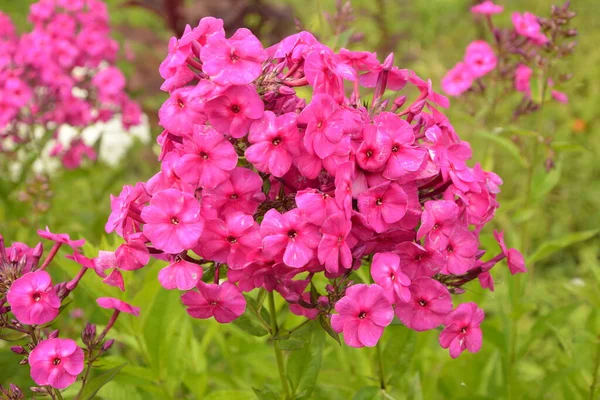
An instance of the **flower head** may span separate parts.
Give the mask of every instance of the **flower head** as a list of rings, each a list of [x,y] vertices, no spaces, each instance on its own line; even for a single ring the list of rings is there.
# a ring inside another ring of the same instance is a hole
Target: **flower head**
[[[445,317],[452,309],[452,302],[448,290],[439,282],[427,277],[422,277],[413,281],[409,288],[411,293],[410,301],[397,303],[395,310],[396,316],[409,328],[418,331],[423,331],[435,328],[443,323]]]
[[[187,308],[188,314],[194,318],[205,319],[213,317],[220,323],[228,323],[236,319],[243,314],[246,308],[246,303],[245,299],[236,286],[228,282],[219,285],[213,284],[209,284],[199,281],[197,285],[198,291],[190,291],[182,295],[181,299],[183,303]]]
[[[409,287],[411,284],[411,279],[400,269],[400,258],[397,254],[388,252],[376,253],[373,257],[373,261],[371,267],[371,275],[376,283],[385,291],[385,295],[388,301],[392,304],[399,302],[406,302],[410,300],[411,294]]]
[[[61,303],[52,284],[50,275],[46,271],[40,270],[27,273],[13,282],[7,294],[7,300],[15,317],[23,324],[32,325],[32,324],[39,325],[45,324],[53,320],[58,314]]]
[[[32,378],[37,385],[42,386],[48,385],[57,389],[63,389],[69,386],[75,382],[78,375],[84,370],[84,352],[73,340],[69,339],[52,338],[41,341],[31,352],[28,359],[31,369],[30,373]]]
[[[480,325],[484,318],[484,313],[482,309],[478,308],[476,304],[472,303],[465,303],[460,305],[447,316],[444,330],[440,333],[439,340],[440,345],[444,348],[449,348],[450,354],[452,358],[458,357],[465,349],[472,353],[476,353],[480,350],[482,342],[482,333]]]

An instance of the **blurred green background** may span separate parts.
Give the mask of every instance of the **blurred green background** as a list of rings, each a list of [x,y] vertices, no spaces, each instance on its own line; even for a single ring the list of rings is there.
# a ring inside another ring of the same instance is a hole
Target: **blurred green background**
[[[379,390],[374,349],[352,349],[343,347],[316,330],[302,333],[307,344],[288,354],[288,368],[300,399],[600,399],[598,376],[600,360],[600,161],[600,13],[597,0],[576,0],[571,8],[579,14],[572,23],[579,31],[577,50],[560,66],[575,77],[559,89],[569,94],[570,104],[548,103],[541,112],[510,123],[511,106],[498,109],[495,118],[473,118],[456,99],[446,113],[463,139],[471,141],[475,159],[504,178],[498,214],[482,234],[482,247],[497,252],[491,236],[493,229],[505,229],[508,244],[524,251],[530,273],[511,277],[503,263],[495,268],[496,292],[484,292],[476,282],[454,302],[476,301],[486,312],[483,349],[477,354],[465,353],[454,361],[437,343],[438,331],[415,333],[399,325],[389,326],[382,340],[389,391]],[[112,334],[119,342],[101,365],[108,368],[127,363],[117,378],[98,392],[101,399],[276,399],[279,385],[273,352],[265,338],[249,336],[237,326],[188,319],[175,293],[160,289],[156,278],[159,262],[126,277],[127,292],[120,297],[143,308],[139,319],[123,315]],[[158,65],[165,55],[168,38],[186,22],[195,25],[203,15],[222,16],[229,30],[245,25],[252,27],[266,46],[295,31],[297,24],[320,35],[321,40],[332,45],[328,20],[336,14],[334,0],[225,0],[187,1],[180,18],[160,18],[161,0],[145,2],[158,10],[125,5],[125,0],[108,0],[114,35],[135,59],[119,62],[129,79],[128,87],[150,118],[155,137],[159,132],[155,113],[166,96],[159,91]],[[351,2],[356,19],[345,21],[347,29],[335,41],[357,50],[377,50],[380,59],[394,50],[398,67],[414,69],[422,77],[433,79],[435,89],[446,71],[462,58],[467,43],[482,36],[484,30],[470,15],[471,0],[356,0]],[[158,170],[155,147],[136,145],[118,169],[96,164],[50,178],[50,190],[35,194],[51,204],[49,212],[35,212],[33,203],[20,201],[15,193],[28,189],[24,184],[11,194],[3,192],[0,201],[0,232],[8,240],[37,243],[36,230],[48,224],[52,230],[88,239],[87,255],[94,256],[98,249],[115,249],[119,238],[106,236],[103,227],[109,212],[109,193],[118,193],[123,185],[146,180]],[[77,337],[87,320],[103,325],[109,315],[96,307],[93,299],[100,295],[120,296],[90,274],[72,303],[83,309],[84,318],[62,315],[63,336]],[[25,387],[30,386],[27,367],[17,366],[18,359],[0,341],[0,383],[16,382]],[[498,25],[510,24],[510,12],[527,10],[544,17],[552,4],[551,0],[502,1],[506,12],[494,18]],[[0,10],[11,16],[21,30],[28,28],[26,17],[30,0],[0,0]],[[64,259],[50,273],[67,278],[78,267]],[[295,320],[281,303],[279,319],[289,328]],[[555,168],[543,168],[549,157]]]

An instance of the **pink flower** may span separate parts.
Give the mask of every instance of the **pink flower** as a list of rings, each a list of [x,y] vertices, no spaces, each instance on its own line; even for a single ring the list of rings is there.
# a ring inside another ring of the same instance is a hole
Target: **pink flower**
[[[305,216],[301,214],[300,210],[294,209],[282,215],[276,209],[271,209],[266,213],[260,226],[260,233],[262,237],[263,250],[269,256],[275,256],[284,251],[283,259],[284,263],[291,267],[300,268],[306,265],[315,256],[315,250],[318,246],[320,237],[317,227],[307,221]]]
[[[101,297],[96,300],[99,306],[105,309],[113,309],[122,312],[134,315],[135,316],[139,316],[140,308],[131,305],[121,300],[115,298],[107,297]]]
[[[38,230],[37,232],[39,236],[45,239],[57,242],[57,243],[66,244],[72,248],[75,249],[79,248],[85,244],[85,239],[75,240],[71,240],[69,234],[57,234],[50,232],[48,227],[44,230]]]
[[[484,312],[474,303],[465,303],[460,305],[448,315],[445,324],[446,326],[439,336],[439,343],[444,348],[449,348],[450,354],[452,358],[456,358],[466,349],[473,354],[480,350],[482,343],[482,332],[480,325],[484,318]]]
[[[401,302],[396,304],[395,312],[397,317],[409,328],[418,331],[424,331],[433,329],[443,323],[445,317],[452,309],[452,301],[449,293],[445,286],[437,281],[427,277],[422,277],[413,281],[410,287],[411,297],[410,301],[405,303]]]
[[[471,12],[474,14],[492,15],[502,13],[505,7],[498,5],[494,4],[491,0],[488,0],[476,5],[471,8]]]
[[[512,21],[515,28],[516,32],[520,35],[533,40],[536,44],[542,44],[547,43],[548,39],[541,31],[541,27],[538,21],[538,17],[531,13],[527,12],[521,14],[516,12],[512,14]]]
[[[392,152],[392,138],[388,135],[378,130],[376,126],[372,125],[366,125],[363,130],[363,140],[357,151],[356,160],[360,167],[368,171],[379,171],[383,169],[387,162]]]
[[[296,204],[308,220],[314,224],[321,226],[329,216],[339,213],[341,209],[338,205],[336,199],[329,194],[321,192],[315,189],[306,189],[297,192],[295,198]]]
[[[263,115],[264,109],[264,104],[257,92],[252,86],[232,86],[227,89],[219,96],[209,101],[205,104],[204,109],[209,121],[219,133],[229,135],[235,138],[240,138],[246,136],[253,121],[260,119]]]
[[[40,270],[27,273],[14,281],[10,287],[7,296],[7,300],[13,313],[19,322],[28,325],[42,325],[48,323],[57,317],[61,303],[52,284],[50,275],[45,271]]]
[[[127,241],[118,247],[115,253],[117,268],[124,270],[131,271],[140,269],[147,265],[150,259],[149,251],[144,241],[142,233],[138,233],[127,236]]]
[[[213,189],[229,177],[228,172],[234,169],[237,164],[237,155],[232,144],[225,139],[223,135],[210,128],[204,129],[196,127],[192,135],[183,139],[183,146],[185,154],[175,163],[174,168],[176,174],[185,182],[208,189]]]
[[[177,253],[196,246],[204,228],[204,222],[200,215],[200,206],[197,200],[191,195],[175,189],[168,189],[154,196],[147,207],[142,210],[142,217],[145,222],[143,229],[144,235],[152,242],[153,246],[167,253]]]
[[[121,291],[125,291],[124,281],[123,277],[121,273],[118,269],[114,269],[109,275],[104,278],[102,282],[110,286],[119,288]]]
[[[166,268],[161,269],[158,275],[158,280],[165,289],[191,290],[195,286],[202,277],[203,271],[200,265],[186,261],[178,257],[176,257]]]
[[[337,143],[341,140],[343,133],[344,119],[344,113],[340,110],[339,106],[333,98],[327,94],[315,94],[308,106],[302,111],[298,117],[298,123],[306,125],[306,130],[304,134],[304,146],[310,153],[314,152],[318,157],[322,159],[331,155],[335,152]]]
[[[404,242],[397,245],[395,251],[400,255],[400,265],[402,265],[402,271],[412,280],[423,276],[428,277],[433,277],[445,264],[445,258],[437,251],[433,249],[424,247],[414,242]]]
[[[499,244],[503,252],[507,258],[507,263],[511,274],[523,273],[527,272],[523,255],[517,250],[513,248],[508,249],[504,241],[504,233],[500,231],[494,231],[494,238]]]
[[[476,253],[477,253],[479,243],[475,234],[470,231],[465,227],[459,227],[448,237],[440,236],[437,242],[426,242],[440,251],[446,258],[447,265],[445,273],[460,275],[465,273],[474,266]]]
[[[478,78],[483,76],[495,69],[497,64],[497,59],[493,50],[487,42],[481,40],[470,42],[466,50],[464,61],[468,67],[473,77],[474,78]]]
[[[356,71],[352,68],[340,60],[339,57],[326,47],[322,46],[309,54],[305,59],[304,68],[305,75],[309,84],[313,87],[315,94],[327,94],[337,99],[342,99],[344,86],[343,81],[344,79],[352,81],[356,80]]]
[[[386,299],[392,304],[399,302],[405,302],[409,301],[411,297],[411,293],[409,289],[411,282],[410,278],[400,269],[400,258],[397,254],[388,252],[377,253],[373,256],[373,260],[371,266],[371,275],[376,283],[384,290]]]
[[[450,70],[446,74],[442,80],[442,88],[449,96],[458,96],[470,89],[473,83],[473,75],[468,65],[463,62],[459,62]]]
[[[569,100],[567,94],[566,94],[563,92],[552,90],[551,93],[552,97],[557,101],[564,104],[568,104]]]
[[[178,136],[183,136],[190,135],[193,131],[194,125],[204,123],[206,118],[202,112],[203,110],[202,103],[194,95],[194,88],[188,87],[174,90],[159,110],[159,124],[172,134]]]
[[[201,51],[201,58],[203,71],[210,76],[216,82],[222,85],[244,85],[252,82],[261,75],[262,69],[262,64],[268,57],[260,42],[248,29],[240,28],[236,32],[230,39],[226,39],[225,36],[219,33],[209,36],[206,44]]]
[[[265,196],[262,192],[263,182],[260,176],[255,172],[249,169],[240,167],[237,167],[230,172],[230,177],[226,180],[218,185],[213,189],[205,189],[202,193],[202,215],[206,218],[216,218],[220,215],[226,215],[235,212],[242,212],[246,214],[253,215],[260,204],[265,200]]]
[[[408,196],[399,184],[387,182],[369,189],[361,193],[358,197],[358,207],[360,211],[366,218],[370,226],[378,233],[384,232],[389,229],[390,225],[402,219],[406,214],[408,202]]]
[[[228,323],[236,319],[243,314],[246,308],[246,302],[244,297],[239,291],[237,287],[229,282],[225,282],[219,285],[213,284],[209,284],[199,281],[197,285],[198,292],[194,291],[190,291],[182,295],[181,299],[184,305],[188,307],[187,311],[190,316],[200,319],[205,319],[213,317],[220,323]]]
[[[253,164],[260,172],[269,173],[277,177],[283,177],[289,170],[292,164],[293,157],[297,157],[300,152],[300,135],[296,123],[296,113],[287,113],[277,117],[270,111],[265,111],[262,119],[253,123],[251,127],[248,139],[252,145],[246,149],[245,154],[247,160]]]
[[[456,228],[459,209],[455,202],[444,200],[439,200],[435,201],[427,201],[424,206],[424,210],[421,216],[421,224],[417,233],[417,239],[421,239],[427,234],[430,241],[437,242],[440,238],[440,236],[450,236]]]
[[[346,290],[345,296],[336,303],[335,309],[338,314],[332,315],[331,320],[332,328],[339,333],[343,333],[344,340],[348,346],[357,348],[365,346],[372,347],[376,345],[383,333],[384,327],[388,326],[393,319],[394,314],[392,306],[385,297],[384,290],[377,285],[356,284],[350,287]]]
[[[515,72],[515,89],[520,92],[524,93],[527,97],[531,96],[530,80],[533,72],[533,70],[527,66],[522,64],[519,64]]]
[[[213,260],[220,263],[227,263],[230,269],[241,269],[249,260],[248,255],[252,252],[259,249],[261,245],[261,240],[258,225],[251,216],[240,212],[235,212],[227,215],[225,221],[218,219],[207,220],[203,234],[196,252],[203,255],[205,258]]]
[[[111,213],[105,225],[105,231],[108,233],[114,231],[122,237],[130,233],[138,231],[140,226],[139,215],[140,213],[139,208],[151,198],[146,191],[143,183],[137,183],[134,187],[127,185],[124,186],[120,194],[116,197],[112,195],[110,196],[111,202]]]
[[[321,228],[322,237],[318,247],[318,258],[320,263],[324,265],[326,270],[330,273],[335,275],[339,274],[341,268],[346,270],[351,268],[353,260],[350,247],[347,239],[352,227],[351,221],[345,217],[343,213],[337,213],[326,219]]]
[[[84,352],[73,340],[69,339],[52,338],[41,341],[31,352],[28,359],[31,369],[30,374],[35,383],[40,386],[50,386],[57,389],[63,389],[69,386],[75,382],[78,375],[84,370]]]

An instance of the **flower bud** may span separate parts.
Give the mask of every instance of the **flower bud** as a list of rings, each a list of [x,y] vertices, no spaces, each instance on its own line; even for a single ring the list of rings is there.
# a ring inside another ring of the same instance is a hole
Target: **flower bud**
[[[111,348],[115,341],[114,339],[110,339],[110,340],[105,341],[102,346],[101,351],[103,352],[108,350]]]
[[[96,328],[95,324],[87,323],[82,333],[82,339],[84,343],[89,345],[90,344],[95,340],[96,334]]]
[[[43,387],[30,387],[30,390],[35,393],[38,393],[43,394],[47,393],[47,389]]]
[[[324,296],[320,296],[317,302],[318,302],[318,305],[322,307],[325,307],[329,305],[329,300],[328,298]]]
[[[279,94],[286,96],[290,95],[294,95],[296,93],[294,89],[285,85],[281,85],[278,89]]]
[[[13,346],[9,348],[11,351],[17,354],[23,354],[25,353],[25,349],[21,346]]]
[[[382,65],[384,70],[387,71],[391,70],[393,66],[394,62],[394,54],[393,52],[389,54],[384,61],[383,65]]]
[[[19,365],[24,365],[28,364],[28,358],[26,358],[22,359],[19,363]]]
[[[53,331],[48,335],[48,339],[50,339],[57,338],[59,334],[59,330],[58,329]]]
[[[333,293],[335,291],[334,287],[330,284],[327,284],[325,288],[328,293]]]
[[[394,106],[396,106],[398,108],[402,107],[405,103],[407,99],[407,96],[400,96],[394,100]]]

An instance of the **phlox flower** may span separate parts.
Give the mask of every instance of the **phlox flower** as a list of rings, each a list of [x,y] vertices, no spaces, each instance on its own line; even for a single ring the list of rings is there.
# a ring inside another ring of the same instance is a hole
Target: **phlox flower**
[[[520,92],[524,93],[527,97],[531,96],[530,80],[533,73],[533,70],[527,66],[523,64],[519,64],[515,71],[515,89]]]
[[[197,285],[198,291],[190,291],[182,295],[181,299],[183,303],[187,308],[188,314],[194,318],[205,319],[213,317],[220,323],[228,323],[236,319],[243,314],[246,308],[246,302],[244,297],[236,286],[228,282],[225,282],[219,285],[213,284],[209,284],[199,281]]]
[[[158,280],[165,289],[191,290],[198,282],[202,277],[203,271],[200,265],[190,262],[176,256],[169,265],[159,271]]]
[[[331,320],[331,325],[334,330],[339,333],[343,333],[344,340],[348,346],[355,347],[372,347],[376,345],[383,333],[384,328],[390,324],[393,318],[394,314],[392,306],[385,297],[384,290],[377,285],[356,284],[350,287],[346,290],[345,296],[336,303],[335,308],[337,314],[332,315]]]
[[[159,110],[159,124],[172,134],[178,136],[184,136],[189,135],[193,132],[195,124],[202,124],[206,121],[206,117],[203,112],[203,105],[194,95],[194,88],[190,87],[184,87],[173,91],[168,99],[163,104]]]
[[[351,221],[346,218],[344,214],[338,212],[325,220],[322,225],[321,229],[322,237],[318,247],[318,259],[320,263],[324,265],[326,270],[331,274],[336,275],[340,274],[340,269],[346,270],[352,267],[352,256],[348,238],[352,227]]]
[[[458,221],[459,209],[455,202],[446,200],[435,200],[425,202],[423,213],[421,215],[421,224],[417,233],[417,239],[422,239],[426,234],[432,242],[437,242],[441,236],[450,236],[454,231]]]
[[[74,249],[79,248],[85,244],[85,239],[71,240],[69,234],[57,234],[50,232],[50,231],[47,225],[45,230],[38,230],[37,232],[39,236],[45,239],[53,241],[57,243],[65,244],[69,246]]]
[[[411,282],[410,278],[403,272],[400,266],[400,258],[398,254],[387,252],[377,253],[373,256],[373,260],[371,266],[371,275],[373,279],[384,291],[386,299],[392,304],[399,302],[405,302],[409,301],[411,297],[411,293],[409,289]]]
[[[426,245],[430,246],[440,251],[446,258],[446,264],[441,272],[446,273],[461,275],[465,273],[474,266],[475,258],[479,244],[476,235],[465,227],[462,226],[455,229],[449,237],[441,235],[434,241],[427,238]]]
[[[122,236],[139,230],[139,207],[151,198],[146,191],[143,183],[139,183],[134,186],[125,185],[118,196],[110,195],[111,205],[111,213],[105,225],[105,231],[108,233],[115,231],[118,235]]]
[[[140,269],[147,265],[150,259],[150,255],[145,243],[145,239],[142,233],[136,233],[128,236],[125,243],[121,244],[117,249],[115,253],[116,262],[119,269],[131,271]]]
[[[204,221],[200,215],[200,206],[197,200],[191,195],[175,189],[168,189],[159,193],[152,198],[149,206],[144,208],[141,215],[145,223],[143,230],[144,235],[152,242],[153,246],[167,253],[177,253],[196,246],[204,228]]]
[[[242,212],[250,215],[254,214],[260,204],[265,200],[265,196],[262,192],[263,182],[259,175],[255,172],[246,168],[236,167],[230,173],[229,178],[218,185],[213,189],[205,189],[202,193],[202,215],[206,218],[217,218],[221,215],[226,215],[235,212]]]
[[[306,130],[304,134],[304,145],[308,151],[315,154],[322,159],[333,154],[336,149],[336,145],[341,139],[344,132],[344,114],[334,99],[328,94],[321,94],[314,95],[312,100],[302,111],[298,117],[298,124],[306,124]]]
[[[525,12],[522,14],[516,12],[511,15],[513,24],[517,33],[520,35],[530,39],[535,43],[539,44],[543,44],[547,42],[548,38],[541,32],[541,27],[538,21],[538,17],[533,14],[529,12]]]
[[[33,380],[38,386],[50,386],[57,389],[63,389],[71,385],[76,381],[77,377],[84,369],[84,352],[73,340],[69,339],[52,338],[40,341],[29,355],[28,360],[31,367],[30,373]]]
[[[523,255],[517,250],[513,248],[508,249],[504,241],[504,233],[500,231],[494,231],[494,238],[499,244],[503,252],[507,258],[507,263],[511,274],[523,273],[527,272]]]
[[[450,70],[446,74],[442,80],[442,88],[449,96],[458,96],[470,89],[473,83],[473,74],[468,65],[464,62],[459,62]]]
[[[445,258],[437,251],[431,248],[426,248],[414,242],[404,242],[398,244],[395,249],[400,258],[400,265],[402,265],[402,271],[412,280],[423,276],[428,277],[433,277],[446,263]]]
[[[467,46],[464,61],[471,73],[473,78],[478,78],[483,76],[495,69],[497,64],[497,59],[492,48],[487,42],[480,40],[472,42]]]
[[[452,301],[449,293],[445,286],[437,281],[427,277],[422,277],[414,280],[409,288],[411,293],[411,297],[410,301],[397,303],[395,310],[396,316],[409,328],[418,331],[424,331],[433,329],[442,324],[446,315],[452,310]]]
[[[440,333],[439,340],[440,345],[444,348],[449,348],[450,354],[452,358],[457,358],[465,349],[472,353],[476,353],[480,350],[482,343],[482,332],[480,325],[484,318],[484,312],[474,303],[465,303],[460,305],[447,316],[444,330]]]
[[[204,106],[204,111],[208,117],[209,122],[218,131],[223,134],[238,138],[244,137],[248,134],[251,124],[263,116],[264,108],[264,104],[260,97],[254,88],[248,85],[243,86],[231,86],[225,90],[222,94],[207,102]]]
[[[57,317],[61,303],[52,284],[50,275],[45,270],[40,270],[33,272],[29,272],[14,281],[8,291],[6,299],[11,307],[11,311],[20,323],[28,325],[43,325],[53,320]]]
[[[329,194],[315,189],[306,189],[297,192],[295,199],[297,207],[302,211],[307,219],[316,225],[321,226],[328,217],[340,212],[341,210],[337,203],[336,199]]]
[[[383,169],[387,162],[392,152],[393,139],[387,134],[378,130],[376,126],[372,125],[366,125],[362,132],[363,140],[358,149],[356,155],[356,160],[359,166],[365,170],[370,171],[379,171]]]
[[[406,213],[408,202],[408,196],[401,186],[395,183],[387,182],[369,189],[361,193],[358,197],[358,207],[360,211],[366,218],[369,225],[378,233],[384,232],[389,229],[390,225],[402,219]]]
[[[492,15],[502,13],[505,7],[495,4],[491,0],[487,0],[470,8],[473,14]]]

